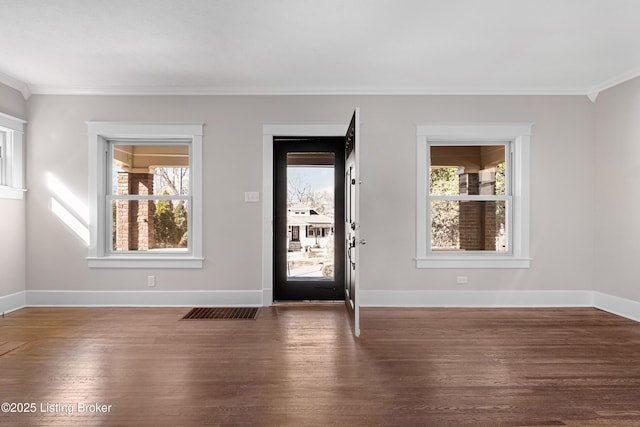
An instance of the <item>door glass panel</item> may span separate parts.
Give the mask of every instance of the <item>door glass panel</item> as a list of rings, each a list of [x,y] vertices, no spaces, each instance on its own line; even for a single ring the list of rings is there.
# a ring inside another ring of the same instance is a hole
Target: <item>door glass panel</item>
[[[287,153],[287,236],[286,240],[287,262],[287,280],[334,280],[334,269],[335,259],[334,222],[335,212],[334,205],[335,185],[334,181],[335,167],[335,154],[323,152],[315,153]]]

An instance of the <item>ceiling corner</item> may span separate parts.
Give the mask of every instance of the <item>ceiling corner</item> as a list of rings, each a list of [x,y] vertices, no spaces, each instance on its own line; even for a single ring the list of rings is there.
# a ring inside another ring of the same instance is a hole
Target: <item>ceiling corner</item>
[[[601,83],[593,87],[588,91],[587,90],[587,95],[592,102],[596,102],[595,101],[599,93],[618,85],[639,77],[640,77],[640,67],[638,67],[624,73],[620,74]]]

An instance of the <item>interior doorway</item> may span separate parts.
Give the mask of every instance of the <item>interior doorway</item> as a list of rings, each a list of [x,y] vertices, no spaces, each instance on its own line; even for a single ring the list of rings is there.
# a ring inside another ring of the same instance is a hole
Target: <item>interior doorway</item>
[[[273,137],[273,283],[274,301],[344,300],[345,294],[345,221],[344,198],[345,154],[344,137]]]

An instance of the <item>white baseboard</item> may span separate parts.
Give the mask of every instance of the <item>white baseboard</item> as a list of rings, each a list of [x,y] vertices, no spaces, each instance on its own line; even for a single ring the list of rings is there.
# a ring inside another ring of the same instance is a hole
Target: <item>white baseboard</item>
[[[366,291],[362,290],[361,295],[361,307],[420,307],[465,308],[552,307],[593,307],[636,321],[640,322],[640,302],[635,301],[599,292],[589,291]]]
[[[26,305],[30,307],[57,306],[116,306],[125,307],[129,306],[144,307],[177,307],[200,306],[262,306],[262,290],[252,291],[43,291],[27,290],[26,295]]]
[[[262,292],[263,296],[262,297],[263,306],[269,306],[273,305],[273,289],[263,289]]]
[[[611,295],[598,292],[594,292],[594,307],[635,321],[640,322],[640,302],[635,301]]]
[[[501,307],[593,307],[593,293],[589,291],[367,291],[361,290],[360,306],[365,307],[470,307],[484,308]]]
[[[23,308],[27,305],[26,300],[26,295],[24,290],[19,292],[0,297],[0,313],[9,313]]]
[[[599,292],[587,291],[380,291],[362,290],[360,307],[451,307],[488,308],[511,307],[592,307],[640,322],[640,302]],[[0,312],[8,313],[26,307],[84,306],[157,307],[222,306],[266,306],[271,305],[269,298],[272,294],[270,289],[250,291],[38,291],[34,290],[24,291],[0,297]]]

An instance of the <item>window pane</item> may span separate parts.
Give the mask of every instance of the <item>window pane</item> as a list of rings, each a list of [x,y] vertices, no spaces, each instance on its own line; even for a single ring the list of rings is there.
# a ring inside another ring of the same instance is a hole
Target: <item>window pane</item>
[[[486,251],[503,252],[507,251],[507,243],[505,213],[506,201],[442,201],[431,201],[431,216],[432,220],[431,229],[431,246],[433,251]]]
[[[457,173],[458,169],[457,167],[430,167],[430,195],[459,195],[459,177]]]
[[[287,153],[287,205],[288,209],[287,220],[287,279],[296,281],[311,280],[334,280],[335,245],[334,238],[334,224],[335,210],[334,206],[335,178],[335,154],[330,152]]]
[[[505,145],[496,145],[458,146],[454,145],[440,146],[430,146],[430,195],[505,195]]]
[[[177,144],[147,145],[128,145],[115,143],[112,150],[113,156],[112,161],[111,194],[172,195],[189,195],[190,172],[189,157],[189,146]]]
[[[431,205],[432,231],[431,235],[432,239],[431,244],[433,250],[458,250],[460,238],[459,231],[459,202],[451,201],[432,201]]]
[[[187,250],[188,246],[188,202],[183,200],[128,200],[121,199],[112,201],[112,250],[117,252],[128,251],[140,251]]]

